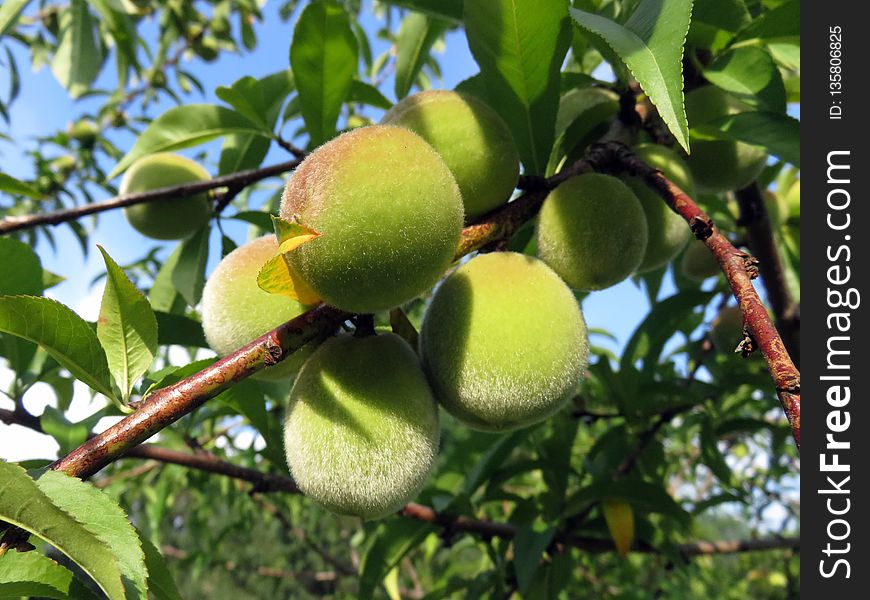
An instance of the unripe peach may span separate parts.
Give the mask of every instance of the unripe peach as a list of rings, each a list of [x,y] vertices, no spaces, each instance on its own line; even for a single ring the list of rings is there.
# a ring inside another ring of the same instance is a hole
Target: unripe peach
[[[745,143],[728,140],[692,140],[688,163],[698,189],[703,192],[718,193],[744,188],[757,178],[765,166],[767,155],[762,148]],[[689,124],[693,127],[711,122],[723,117],[751,110],[749,106],[717,87],[710,85],[690,91],[685,98],[685,106]]]
[[[285,424],[285,446],[287,461],[295,481],[306,495],[332,512],[370,519],[380,518],[394,512],[416,496],[425,483],[437,454],[439,438],[437,406],[416,355],[404,340],[392,333],[360,338],[344,335],[327,340],[314,353],[301,370],[292,388]]]
[[[624,181],[632,189],[642,205],[647,220],[648,234],[647,247],[642,261],[637,270],[642,273],[662,267],[674,258],[684,248],[690,237],[691,232],[685,220],[668,206],[663,198],[637,177],[625,177]],[[659,170],[673,183],[691,197],[695,192],[690,172],[685,164],[674,151],[663,146],[651,144],[643,144],[634,149],[637,156],[649,165]]]
[[[733,353],[742,340],[743,324],[743,316],[741,310],[736,306],[729,306],[721,309],[713,320],[710,332],[710,337],[714,347],[720,352],[726,354]]]
[[[454,178],[440,156],[420,137],[404,128],[382,125],[355,129],[336,138],[311,153],[288,181],[281,204],[281,216],[319,232],[320,236],[300,246],[289,254],[289,261],[299,274],[326,303],[351,312],[367,313],[390,308],[412,299],[431,288],[452,262],[458,243],[463,221],[462,199]]]
[[[578,290],[601,290],[622,281],[637,269],[644,255],[647,243],[647,225],[643,209],[634,193],[620,180],[609,175],[590,173],[571,178],[550,192],[541,209],[537,231],[537,254],[571,287]]]
[[[431,90],[412,95],[401,101],[383,116],[382,123],[395,125],[409,129],[423,138],[439,153],[453,174],[462,194],[466,218],[469,222],[503,204],[508,200],[517,182],[519,171],[519,155],[508,127],[497,113],[482,101],[472,96],[445,90]]]
[[[476,429],[497,431],[521,428],[538,422],[557,412],[576,391],[587,365],[588,343],[585,323],[575,296],[555,273],[540,260],[518,253],[499,252],[477,256],[452,273],[438,288],[426,313],[420,332],[420,350],[425,370],[438,400],[457,419]]]
[[[199,229],[209,219],[210,209],[207,193],[203,192],[195,195],[158,200],[132,205],[124,208],[124,213],[128,221],[137,231],[150,238],[161,240],[168,240],[185,238]],[[138,160],[127,170],[120,184],[120,193],[125,194],[148,191],[161,188],[208,180],[211,176],[204,168],[191,159],[173,153],[156,153],[144,157]]]
[[[680,264],[681,271],[685,277],[694,281],[700,282],[721,273],[721,268],[710,250],[703,242],[699,241],[690,242],[682,256]]]
[[[265,292],[258,287],[257,276],[263,265],[278,253],[277,241],[273,233],[255,239],[240,246],[223,258],[209,277],[203,290],[202,301],[202,326],[210,347],[221,355],[229,354],[261,335],[305,312],[308,308],[289,298]],[[256,376],[263,379],[280,379],[296,373],[316,346],[318,342],[310,342],[278,364],[260,371]]]

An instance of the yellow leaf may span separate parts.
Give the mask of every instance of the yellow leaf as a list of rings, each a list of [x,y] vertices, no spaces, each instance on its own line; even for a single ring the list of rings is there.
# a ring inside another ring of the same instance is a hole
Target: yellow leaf
[[[603,513],[609,530],[619,555],[622,559],[626,557],[632,545],[634,537],[634,518],[632,506],[625,501],[617,500],[604,500],[602,504]]]
[[[289,252],[307,242],[320,236],[320,233],[299,223],[288,221],[278,217],[272,216],[273,225],[279,245],[280,252],[284,253]]]
[[[285,254],[281,253],[269,260],[260,270],[257,277],[258,286],[264,291],[271,294],[283,295],[306,305],[320,303],[320,298],[296,272],[290,267],[285,258]]]

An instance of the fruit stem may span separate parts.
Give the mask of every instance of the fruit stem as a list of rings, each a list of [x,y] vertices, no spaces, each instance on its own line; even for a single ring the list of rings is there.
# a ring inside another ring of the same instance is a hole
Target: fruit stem
[[[354,337],[360,338],[369,337],[376,335],[374,319],[374,315],[370,314],[360,314],[350,318],[355,328]]]

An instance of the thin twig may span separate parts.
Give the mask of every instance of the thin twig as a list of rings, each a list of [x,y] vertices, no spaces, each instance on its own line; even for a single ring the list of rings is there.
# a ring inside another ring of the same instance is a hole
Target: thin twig
[[[760,188],[756,182],[735,193],[741,210],[740,223],[747,228],[748,245],[751,251],[759,260],[759,269],[776,323],[785,345],[792,359],[800,367],[800,307],[794,300],[786,280],[780,251],[775,241],[768,212]]]
[[[156,189],[145,192],[120,195],[106,200],[51,212],[28,215],[4,217],[0,222],[0,235],[41,225],[55,225],[97,213],[142,203],[189,196],[215,189],[225,187],[238,192],[246,186],[266,178],[293,170],[301,161],[293,160],[261,168],[244,171],[203,181]]]
[[[287,476],[263,472],[233,464],[209,453],[194,453],[175,450],[149,444],[143,444],[127,452],[122,458],[137,458],[173,464],[245,481],[253,484],[252,492],[301,493],[294,481]],[[428,522],[439,526],[451,533],[462,532],[473,533],[489,538],[513,539],[517,532],[517,527],[511,524],[476,519],[469,517],[438,513],[432,507],[410,502],[399,512],[402,516]],[[776,538],[769,540],[703,542],[682,545],[678,548],[686,557],[704,554],[723,554],[783,548],[799,549],[799,538]],[[608,552],[614,549],[612,542],[608,540],[562,534],[558,538],[559,543],[595,552]],[[0,415],[4,422],[20,425],[41,431],[39,424],[26,419],[18,420],[11,411],[0,409]],[[646,545],[635,545],[634,552],[656,552],[656,548]],[[352,570],[349,566],[337,560],[330,562],[341,571]]]
[[[659,171],[651,167],[638,158],[626,147],[613,144],[601,144],[596,148],[601,157],[596,163],[598,170],[620,173],[626,172],[639,177],[665,200],[671,209],[685,219],[697,239],[703,241],[711,251],[725,274],[743,315],[744,323],[751,337],[750,344],[743,343],[744,353],[751,352],[756,344],[763,354],[775,383],[778,397],[791,428],[796,444],[800,448],[800,374],[792,361],[778,332],[768,316],[767,311],[754,288],[752,280],[758,273],[757,260],[734,247],[727,238],[715,226],[711,218],[686,194],[670,181]]]

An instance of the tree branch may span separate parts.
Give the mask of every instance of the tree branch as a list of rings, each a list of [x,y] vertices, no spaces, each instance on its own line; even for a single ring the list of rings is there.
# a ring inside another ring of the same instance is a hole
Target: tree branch
[[[69,454],[54,463],[52,468],[83,479],[89,477],[134,447],[239,381],[268,366],[275,364],[316,337],[327,335],[351,315],[324,305],[320,305],[256,339],[235,352],[221,359],[199,372],[173,385],[157,390],[141,402],[135,411],[113,426],[90,439]]]
[[[792,359],[800,367],[800,310],[791,293],[786,280],[780,252],[775,243],[768,212],[760,189],[756,182],[749,186],[736,192],[741,214],[740,223],[747,228],[748,245],[751,251],[759,260],[759,269],[777,326],[783,338],[784,343]]]
[[[138,458],[182,466],[247,482],[253,484],[252,493],[281,492],[295,494],[301,493],[294,481],[285,475],[268,473],[236,465],[207,452],[194,453],[175,450],[151,444],[142,444],[127,451],[121,458]],[[415,503],[409,503],[399,511],[400,515],[438,525],[450,533],[472,533],[488,538],[513,539],[517,533],[517,527],[511,524],[475,519],[470,517],[438,513],[433,508]],[[799,538],[775,538],[767,540],[700,542],[679,545],[679,552],[688,557],[706,554],[725,554],[786,548],[799,549]],[[556,541],[561,544],[593,552],[608,552],[614,550],[612,542],[608,540],[565,534],[559,534]],[[0,409],[0,420],[9,424],[17,424],[42,432],[38,419],[32,415],[29,419],[10,410]],[[636,544],[632,551],[644,553],[659,552],[656,548],[643,544]],[[659,422],[663,423],[682,411],[682,406],[663,415]],[[341,571],[347,572],[342,562]]]
[[[239,190],[253,183],[294,169],[301,162],[297,159],[261,168],[244,171],[203,181],[156,189],[145,192],[120,195],[107,200],[46,213],[18,216],[8,216],[0,220],[0,235],[44,225],[55,225],[80,218],[88,215],[142,203],[193,195],[217,188],[226,187],[232,190]]]
[[[641,178],[666,201],[670,208],[686,220],[696,238],[704,242],[711,251],[725,274],[743,315],[744,324],[750,335],[752,344],[743,344],[744,351],[748,353],[753,350],[756,343],[763,354],[775,383],[777,394],[792,431],[796,444],[800,448],[800,376],[752,283],[752,279],[758,275],[757,260],[735,248],[725,236],[718,231],[710,217],[687,195],[658,171],[641,161],[626,147],[610,144],[602,144],[597,148],[601,156],[597,163],[598,169],[607,172],[627,172]]]

